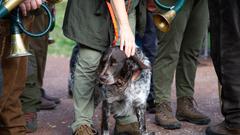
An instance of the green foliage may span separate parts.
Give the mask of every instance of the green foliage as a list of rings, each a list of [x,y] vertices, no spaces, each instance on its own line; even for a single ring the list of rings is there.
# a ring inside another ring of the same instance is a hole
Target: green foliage
[[[63,20],[65,12],[66,4],[68,2],[64,1],[56,5],[56,22],[54,30],[50,33],[50,35],[55,41],[55,43],[50,45],[48,49],[48,54],[51,55],[58,56],[62,56],[69,57],[71,55],[72,49],[75,44],[75,42],[70,40],[63,35],[62,28]]]

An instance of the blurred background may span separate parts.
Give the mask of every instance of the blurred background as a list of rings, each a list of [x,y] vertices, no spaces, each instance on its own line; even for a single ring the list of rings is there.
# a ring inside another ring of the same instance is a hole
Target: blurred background
[[[64,36],[62,30],[63,19],[64,17],[65,9],[67,2],[67,0],[62,0],[64,1],[56,5],[56,21],[55,28],[50,34],[50,35],[55,41],[55,43],[51,44],[48,49],[48,55],[55,56],[61,56],[70,57],[72,50],[73,47],[75,43]]]

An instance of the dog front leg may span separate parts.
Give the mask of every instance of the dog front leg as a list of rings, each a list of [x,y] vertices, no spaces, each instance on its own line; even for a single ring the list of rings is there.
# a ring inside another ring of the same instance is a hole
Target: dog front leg
[[[141,105],[137,107],[136,110],[136,114],[138,119],[139,125],[139,129],[142,135],[145,135],[146,133],[146,127],[145,112],[145,106],[143,105]]]
[[[141,135],[155,135],[155,132],[147,132],[146,127],[145,111],[146,107],[145,109],[145,105],[141,105],[137,107],[136,108],[136,113],[138,120],[139,124],[139,128]]]
[[[102,106],[102,128],[101,132],[102,130],[102,135],[110,135],[109,127],[109,123],[110,111],[110,104],[108,104],[107,100],[104,100]]]

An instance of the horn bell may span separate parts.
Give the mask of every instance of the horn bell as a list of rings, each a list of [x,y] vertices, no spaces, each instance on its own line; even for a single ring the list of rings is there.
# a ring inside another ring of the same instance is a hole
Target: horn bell
[[[159,30],[163,32],[168,32],[170,29],[171,24],[173,19],[174,19],[176,15],[176,11],[172,10],[169,11],[163,14],[159,14],[159,13],[153,15],[153,19],[154,23]]]
[[[22,39],[21,34],[13,34],[11,37],[11,48],[12,46],[10,54],[8,57],[9,58],[13,58],[17,57],[28,56],[32,54],[28,52],[24,43]]]

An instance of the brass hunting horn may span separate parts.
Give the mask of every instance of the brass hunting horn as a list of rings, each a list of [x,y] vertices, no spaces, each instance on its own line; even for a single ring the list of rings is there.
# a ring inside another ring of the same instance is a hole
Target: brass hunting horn
[[[9,58],[25,56],[27,56],[32,55],[27,51],[26,47],[27,48],[23,41],[22,36],[23,33],[31,37],[40,37],[48,33],[51,28],[53,24],[53,18],[51,13],[48,7],[44,2],[41,6],[41,8],[47,13],[48,19],[48,24],[47,28],[43,31],[38,33],[32,33],[26,30],[23,25],[22,22],[22,18],[20,14],[20,10],[19,7],[16,7],[24,0],[6,0],[2,2],[2,0],[0,0],[0,18],[4,18],[6,16],[10,18],[11,22],[11,26],[10,30],[11,34],[11,49],[12,49],[10,53]],[[9,16],[6,15],[8,15],[9,13]]]
[[[153,19],[156,26],[160,31],[164,32],[168,32],[170,29],[171,23],[173,19],[174,19],[176,15],[180,10],[183,6],[185,2],[185,0],[177,0],[175,4],[176,5],[171,6],[167,6],[160,3],[160,0],[154,0],[155,5],[160,9],[167,10],[167,12],[163,14],[157,13],[153,15]]]

